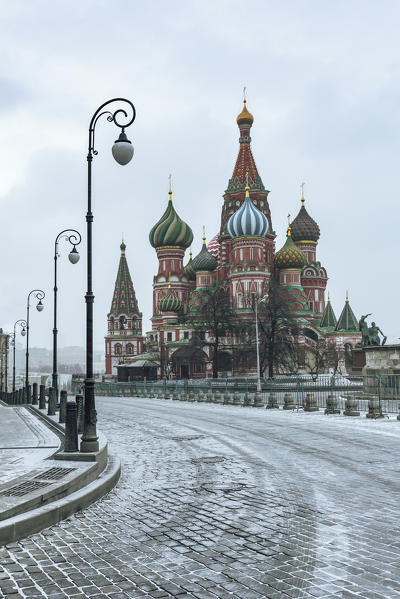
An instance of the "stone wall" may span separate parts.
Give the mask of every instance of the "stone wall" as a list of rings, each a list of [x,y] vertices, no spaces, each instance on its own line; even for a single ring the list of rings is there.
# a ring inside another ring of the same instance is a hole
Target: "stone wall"
[[[395,345],[379,346],[366,347],[364,348],[366,359],[366,363],[363,369],[363,374],[400,374],[400,344]]]

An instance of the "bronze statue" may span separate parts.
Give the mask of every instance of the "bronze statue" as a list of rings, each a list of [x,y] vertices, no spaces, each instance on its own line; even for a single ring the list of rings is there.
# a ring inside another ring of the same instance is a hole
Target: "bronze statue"
[[[362,340],[361,344],[363,347],[368,346],[372,346],[381,345],[379,333],[383,336],[382,345],[384,345],[386,341],[387,337],[383,334],[379,327],[373,321],[371,327],[368,327],[366,319],[372,313],[361,316],[359,323],[359,329],[362,335]]]

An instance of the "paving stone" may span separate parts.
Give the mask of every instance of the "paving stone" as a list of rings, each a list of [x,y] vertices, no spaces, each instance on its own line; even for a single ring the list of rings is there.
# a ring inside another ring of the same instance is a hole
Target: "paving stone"
[[[294,599],[342,597],[389,599],[400,596],[400,545],[398,531],[398,481],[397,448],[400,423],[394,420],[379,422],[351,421],[343,417],[326,417],[322,414],[256,412],[250,408],[210,405],[174,404],[160,400],[121,398],[98,398],[99,424],[110,441],[110,451],[121,455],[123,470],[118,486],[100,501],[55,526],[0,549],[0,598],[105,599],[171,598],[186,599]],[[224,460],[198,460],[217,455]]]

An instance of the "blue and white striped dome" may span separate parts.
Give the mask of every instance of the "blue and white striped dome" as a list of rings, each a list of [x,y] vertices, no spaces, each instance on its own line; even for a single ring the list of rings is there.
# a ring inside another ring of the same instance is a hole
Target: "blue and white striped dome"
[[[240,208],[231,216],[227,224],[227,230],[230,236],[233,238],[245,236],[257,236],[261,237],[265,236],[268,230],[268,221],[266,216],[261,211],[257,209],[251,201],[246,188],[246,197],[244,202]]]

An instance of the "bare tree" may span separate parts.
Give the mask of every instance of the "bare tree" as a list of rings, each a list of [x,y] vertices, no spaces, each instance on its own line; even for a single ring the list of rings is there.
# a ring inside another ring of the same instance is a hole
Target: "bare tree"
[[[255,302],[258,301],[258,318],[260,365],[260,376],[266,371],[271,379],[276,372],[291,373],[297,372],[298,366],[298,343],[299,329],[297,320],[292,306],[294,302],[293,296],[274,279],[270,279],[263,291],[263,297],[262,301],[252,298],[252,307],[255,312]]]
[[[307,346],[305,352],[305,366],[308,371],[311,375],[313,380],[317,380],[319,374],[325,371],[328,365],[329,361],[329,355],[330,351],[326,343],[325,339],[319,338],[316,342],[311,345]]]
[[[220,347],[224,347],[224,339],[234,326],[235,315],[231,305],[229,287],[223,283],[219,282],[215,282],[211,287],[201,289],[200,300],[197,309],[192,311],[188,316],[188,320],[192,325],[195,330],[193,344],[197,346],[209,345],[212,349],[213,378],[218,378],[219,360]],[[199,331],[204,332],[208,332],[209,339],[200,339]]]

